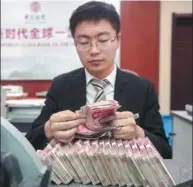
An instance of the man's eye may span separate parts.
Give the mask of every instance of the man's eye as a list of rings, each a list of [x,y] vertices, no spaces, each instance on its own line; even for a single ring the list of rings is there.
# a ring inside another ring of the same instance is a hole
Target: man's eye
[[[79,42],[80,45],[88,45],[90,43],[88,42]]]
[[[107,39],[103,40],[105,39],[97,41],[100,43],[104,43],[109,41]]]

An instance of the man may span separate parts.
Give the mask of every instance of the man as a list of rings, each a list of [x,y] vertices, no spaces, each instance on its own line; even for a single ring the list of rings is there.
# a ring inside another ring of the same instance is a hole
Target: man
[[[92,1],[84,4],[77,8],[73,13],[70,19],[70,30],[75,42],[78,55],[84,67],[58,76],[54,78],[51,87],[48,92],[45,103],[40,115],[34,122],[30,131],[28,132],[27,137],[35,149],[43,149],[47,143],[53,139],[62,142],[67,143],[73,140],[78,126],[85,121],[85,116],[82,116],[76,112],[82,106],[88,103],[99,101],[99,99],[114,99],[118,101],[121,106],[120,110],[113,115],[103,120],[103,122],[110,120],[112,124],[121,127],[112,131],[112,136],[117,139],[122,139],[143,138],[147,136],[152,142],[164,158],[171,158],[171,150],[164,132],[162,120],[159,111],[159,106],[157,97],[151,82],[145,79],[131,73],[123,71],[116,67],[114,63],[115,54],[120,44],[120,23],[119,16],[113,6],[102,2]],[[139,118],[135,120],[133,114],[139,114]]]

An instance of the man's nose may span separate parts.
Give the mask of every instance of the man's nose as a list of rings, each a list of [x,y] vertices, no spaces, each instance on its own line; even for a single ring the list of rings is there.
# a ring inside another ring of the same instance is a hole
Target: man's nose
[[[100,50],[96,43],[93,43],[90,47],[90,53],[91,55],[95,55],[100,53]]]

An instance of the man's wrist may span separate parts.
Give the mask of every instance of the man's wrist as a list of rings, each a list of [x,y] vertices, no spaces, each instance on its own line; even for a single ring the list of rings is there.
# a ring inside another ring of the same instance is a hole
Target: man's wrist
[[[145,133],[143,129],[142,127],[141,129],[141,127],[137,125],[136,128],[136,136],[137,140],[139,138],[145,138]]]
[[[48,120],[45,124],[44,129],[45,135],[47,138],[49,142],[52,138],[53,140],[53,136],[50,126],[50,120]]]

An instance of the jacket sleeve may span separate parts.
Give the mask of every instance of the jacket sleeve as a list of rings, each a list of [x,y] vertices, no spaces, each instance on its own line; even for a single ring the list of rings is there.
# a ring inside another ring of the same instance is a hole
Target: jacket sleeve
[[[26,137],[35,149],[43,149],[46,145],[48,142],[48,141],[45,135],[44,128],[45,123],[49,120],[50,116],[54,113],[57,112],[57,104],[56,100],[57,96],[57,87],[54,79],[48,92],[46,97],[45,104],[42,108],[40,115],[36,118],[32,124],[32,125],[31,129],[27,132]]]
[[[166,159],[172,158],[172,153],[170,145],[169,145],[167,137],[166,137],[163,125],[163,122],[160,114],[159,111],[160,106],[159,105],[157,95],[154,89],[154,87],[152,83],[150,83],[148,87],[144,111],[143,122],[144,126],[145,136],[148,137],[157,149],[163,158],[168,158]]]

